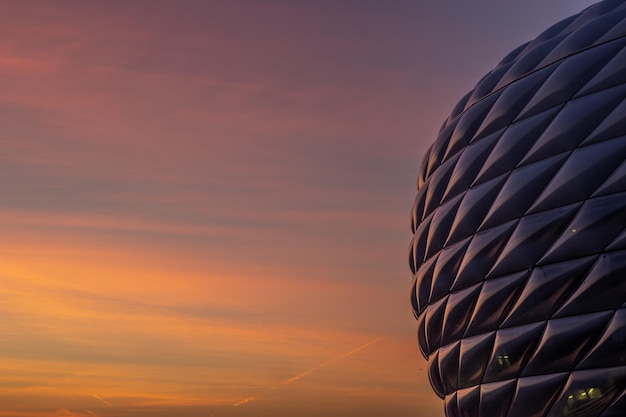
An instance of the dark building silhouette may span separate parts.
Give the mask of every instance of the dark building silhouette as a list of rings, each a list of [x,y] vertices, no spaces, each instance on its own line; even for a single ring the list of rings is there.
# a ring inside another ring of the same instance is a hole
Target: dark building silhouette
[[[447,417],[626,417],[626,122],[626,1],[606,0],[552,26],[536,38],[511,52],[457,104],[423,159],[411,222],[413,236],[408,257],[414,278],[411,294],[412,306],[418,322],[418,338],[421,351],[428,360],[430,382],[444,402]]]

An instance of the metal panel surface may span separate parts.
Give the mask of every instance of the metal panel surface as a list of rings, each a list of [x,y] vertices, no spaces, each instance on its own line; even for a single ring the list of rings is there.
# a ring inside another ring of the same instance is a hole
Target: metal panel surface
[[[536,38],[512,51],[462,98],[445,121],[436,140],[426,152],[418,176],[417,194],[411,215],[412,241],[408,252],[412,277],[411,304],[418,323],[418,340],[422,354],[428,359],[431,384],[442,400],[446,417],[626,417],[626,1],[604,0],[552,26]]]

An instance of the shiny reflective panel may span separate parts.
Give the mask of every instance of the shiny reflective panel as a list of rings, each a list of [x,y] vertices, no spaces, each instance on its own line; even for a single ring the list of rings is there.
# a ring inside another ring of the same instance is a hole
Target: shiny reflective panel
[[[419,348],[428,360],[431,385],[443,400],[446,417],[624,417],[626,408],[626,142],[626,1],[605,0],[547,29],[535,39],[512,51],[457,104],[423,159],[411,221],[413,235],[408,258],[414,277],[410,300],[418,323]]]

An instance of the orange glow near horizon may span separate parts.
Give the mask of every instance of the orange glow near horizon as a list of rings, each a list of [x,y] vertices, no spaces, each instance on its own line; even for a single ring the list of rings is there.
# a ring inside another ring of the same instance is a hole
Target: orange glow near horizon
[[[380,363],[353,363],[352,359],[383,342],[382,337],[371,338],[371,329],[359,323],[359,314],[351,318],[349,310],[360,304],[345,304],[345,296],[350,293],[363,301],[375,302],[378,284],[363,282],[360,288],[339,279],[296,280],[283,276],[238,275],[221,272],[210,274],[200,264],[186,264],[184,253],[166,260],[162,248],[148,245],[133,253],[129,246],[109,247],[96,240],[82,247],[60,238],[55,246],[31,246],[6,243],[19,240],[19,236],[5,235],[9,239],[0,244],[0,313],[5,318],[0,324],[5,341],[0,358],[0,383],[4,388],[0,400],[26,416],[37,410],[25,408],[26,404],[37,403],[42,410],[37,416],[48,416],[43,410],[70,410],[68,415],[87,415],[84,410],[90,410],[100,416],[124,416],[131,409],[160,409],[164,413],[192,413],[196,409],[220,410],[246,399],[263,407],[275,402],[289,404],[304,392],[317,396],[328,389],[324,378],[338,378],[333,396],[343,386],[343,396],[360,396],[359,379],[368,375],[379,379],[373,393],[376,398],[386,398],[386,383],[398,384],[396,375],[385,375],[391,367],[404,367],[403,363],[391,359],[399,341],[404,347],[403,359],[418,362],[411,335],[393,337],[394,342],[377,349]],[[407,407],[415,401],[413,375],[406,375],[404,401]],[[287,386],[305,376],[309,382],[296,388],[268,394],[267,387]],[[319,309],[313,316],[304,312]]]

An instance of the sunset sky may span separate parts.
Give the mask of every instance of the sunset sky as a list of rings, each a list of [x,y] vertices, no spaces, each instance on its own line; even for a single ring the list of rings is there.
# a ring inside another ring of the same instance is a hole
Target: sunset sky
[[[430,387],[415,336],[415,321],[410,310],[407,249],[410,238],[409,218],[420,159],[455,103],[507,53],[559,20],[593,3],[585,0],[468,1],[370,0],[240,0],[24,1],[0,0],[0,417],[260,417],[279,416],[442,417],[443,406]]]

